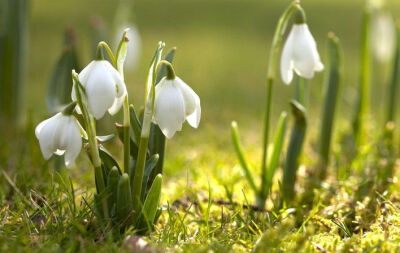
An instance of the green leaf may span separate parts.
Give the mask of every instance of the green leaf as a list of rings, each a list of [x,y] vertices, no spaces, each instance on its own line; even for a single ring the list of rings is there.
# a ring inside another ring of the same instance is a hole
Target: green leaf
[[[161,196],[162,180],[162,175],[160,174],[158,175],[157,175],[151,187],[144,203],[139,221],[137,228],[140,231],[151,231],[156,215]]]
[[[285,136],[287,121],[287,114],[286,112],[282,112],[279,119],[277,131],[276,130],[272,154],[270,158],[269,159],[266,177],[267,175],[266,181],[267,185],[263,186],[264,190],[264,195],[262,196],[268,196],[268,194],[272,186],[272,182],[276,169],[278,166],[282,151]]]
[[[64,50],[54,67],[49,81],[46,100],[47,104],[48,110],[52,114],[60,111],[62,107],[71,102],[72,81],[71,76],[71,70],[74,69],[77,71],[80,71],[75,44],[75,35],[71,29],[66,29],[66,44]]]
[[[303,106],[296,101],[291,101],[292,113],[294,118],[294,122],[291,134],[291,136],[286,156],[286,161],[284,166],[282,186],[284,200],[289,201],[293,200],[295,193],[294,189],[296,180],[296,175],[299,164],[298,162],[301,152],[305,136],[307,124],[306,121],[305,110]]]
[[[130,124],[133,134],[130,135],[133,137],[131,137],[136,145],[138,146],[140,141],[141,128],[141,122],[140,122],[135,109],[133,105],[131,103],[130,108]]]
[[[158,154],[154,154],[146,161],[145,168],[144,172],[142,185],[141,200],[144,201],[147,191],[149,185],[153,185],[152,184],[154,180],[150,178],[150,175],[153,174],[154,170],[159,160],[159,156]]]
[[[28,36],[29,0],[2,0],[0,3],[0,33],[0,105],[0,118],[5,118],[8,123],[15,123],[19,118],[18,114],[20,110],[21,91],[26,77],[27,55]]]
[[[120,178],[118,185],[117,198],[117,218],[118,222],[120,222],[123,228],[124,227],[128,226],[133,223],[132,222],[133,216],[133,212],[132,214],[133,209],[131,193],[130,182],[129,175],[125,172]]]
[[[235,150],[240,163],[243,170],[248,181],[250,186],[256,194],[258,191],[257,186],[256,186],[252,175],[251,172],[250,166],[248,164],[244,154],[240,140],[238,127],[236,122],[235,121],[231,123],[232,138],[234,145]]]
[[[99,154],[102,161],[102,164],[106,167],[107,171],[106,172],[105,177],[107,177],[110,170],[115,166],[122,175],[121,170],[118,163],[114,157],[111,154],[103,145],[99,145]]]
[[[324,103],[321,118],[321,129],[319,139],[319,145],[318,147],[320,162],[318,169],[319,169],[319,177],[321,180],[325,179],[327,173],[326,171],[329,159],[329,154],[330,150],[333,127],[335,118],[335,114],[339,91],[340,77],[340,66],[341,62],[340,51],[340,47],[338,38],[331,32],[328,36],[328,42],[327,44],[329,64],[329,70],[326,75],[324,97]]]
[[[120,178],[120,174],[119,170],[115,167],[113,167],[110,172],[108,176],[107,183],[107,192],[109,193],[108,200],[108,210],[110,211],[111,217],[114,217],[116,213],[116,206],[118,194],[118,185]]]

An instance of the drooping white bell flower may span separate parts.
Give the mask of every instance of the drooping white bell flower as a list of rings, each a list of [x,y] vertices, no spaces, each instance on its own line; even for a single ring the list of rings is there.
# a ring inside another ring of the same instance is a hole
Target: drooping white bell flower
[[[85,89],[88,104],[88,108],[95,118],[98,119],[102,118],[107,111],[113,115],[119,111],[123,103],[124,98],[127,92],[123,79],[116,69],[106,60],[94,60],[82,70],[78,76],[80,82]],[[76,101],[76,95],[75,90],[73,87],[71,96],[73,101]],[[79,107],[76,111],[80,112]]]
[[[82,146],[82,142],[80,128],[79,124],[75,117],[70,115],[65,115],[61,112],[48,119],[43,121],[37,126],[35,130],[35,134],[39,142],[41,150],[43,155],[46,160],[50,158],[53,153],[57,155],[61,155],[65,154],[65,164],[68,169],[73,165],[75,160],[79,154]]]
[[[200,98],[187,84],[178,77],[171,79],[164,77],[157,85],[155,88],[155,102],[153,122],[158,125],[165,136],[169,139],[173,137],[176,131],[180,131],[185,120],[187,120],[192,127],[197,128],[200,122],[201,114]]]
[[[375,58],[381,62],[387,62],[393,56],[396,43],[396,29],[394,21],[392,16],[387,12],[380,10],[378,10],[373,14],[371,22],[371,31],[370,36],[372,43],[372,47]]]
[[[281,57],[281,75],[284,82],[289,85],[293,78],[293,70],[300,76],[309,79],[313,78],[316,71],[322,71],[324,67],[320,59],[315,40],[309,30],[308,26],[305,22],[305,16],[295,22],[284,45]],[[301,15],[305,15],[302,12]]]

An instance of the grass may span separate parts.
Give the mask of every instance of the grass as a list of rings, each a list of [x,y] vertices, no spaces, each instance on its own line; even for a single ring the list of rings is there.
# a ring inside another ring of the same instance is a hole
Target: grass
[[[311,29],[317,40],[323,57],[326,34],[332,30],[340,37],[344,50],[345,69],[338,114],[339,122],[334,139],[333,156],[325,186],[310,195],[308,178],[316,164],[317,124],[322,94],[322,74],[312,81],[309,111],[310,127],[296,187],[297,197],[295,207],[271,210],[271,202],[267,203],[268,212],[260,212],[252,209],[253,197],[235,157],[231,141],[229,128],[231,120],[237,120],[241,127],[241,134],[251,166],[257,169],[261,153],[261,123],[264,105],[267,54],[276,20],[286,5],[283,1],[192,0],[146,1],[135,1],[136,21],[142,34],[143,50],[139,68],[127,76],[128,88],[135,104],[140,105],[147,65],[158,39],[166,41],[168,47],[178,46],[175,68],[178,74],[196,90],[202,99],[203,117],[198,131],[186,126],[168,145],[162,201],[163,211],[154,232],[143,238],[151,247],[163,251],[206,252],[210,250],[218,252],[245,252],[254,248],[259,252],[272,249],[293,252],[343,251],[394,252],[400,248],[399,184],[395,176],[387,189],[382,183],[371,184],[377,178],[376,174],[395,158],[387,152],[378,132],[379,121],[370,124],[370,141],[352,163],[348,162],[350,155],[345,137],[350,130],[350,119],[357,86],[361,7],[362,1],[304,1]],[[114,6],[111,1],[81,1],[73,0],[63,3],[41,0],[32,2],[30,46],[30,71],[25,92],[24,107],[30,111],[21,129],[13,129],[3,124],[3,136],[0,141],[0,251],[5,252],[95,252],[130,251],[128,236],[132,230],[120,236],[101,232],[91,211],[94,187],[92,167],[83,151],[75,169],[66,170],[58,158],[47,162],[42,158],[33,130],[35,125],[46,116],[44,95],[52,67],[61,52],[62,30],[68,23],[77,29],[83,62],[89,62],[89,20],[92,15],[101,15],[108,21],[112,20]],[[275,90],[273,118],[277,119],[280,111],[288,108],[288,102],[293,96],[293,86],[287,87],[277,83]],[[374,118],[380,119],[380,102],[386,89],[375,79]],[[350,174],[349,180],[335,181],[335,174]],[[115,155],[122,147],[119,142],[109,146]],[[276,181],[271,198],[276,198],[279,192]],[[393,13],[400,8],[393,0]],[[275,181],[282,178],[280,167]],[[396,160],[395,172],[399,167]]]

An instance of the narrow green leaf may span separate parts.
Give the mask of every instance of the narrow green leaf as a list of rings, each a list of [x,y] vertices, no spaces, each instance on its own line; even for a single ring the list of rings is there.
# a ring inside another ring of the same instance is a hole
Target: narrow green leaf
[[[321,118],[321,130],[319,140],[319,145],[318,149],[320,158],[319,177],[322,181],[326,176],[326,169],[329,161],[329,157],[332,135],[335,118],[335,114],[339,91],[340,79],[340,66],[341,62],[340,51],[339,39],[331,32],[328,36],[327,48],[328,50],[328,60],[329,70],[326,75],[325,81],[324,102]]]
[[[110,170],[114,167],[116,167],[120,173],[121,175],[121,171],[118,163],[114,157],[111,154],[103,145],[99,145],[99,154],[102,161],[102,164],[106,167],[107,171],[106,172],[105,177],[107,177]]]
[[[249,166],[246,160],[245,156],[243,152],[242,146],[240,142],[239,132],[238,127],[236,122],[235,121],[231,123],[232,137],[232,138],[234,145],[235,150],[240,163],[245,173],[245,175],[248,181],[250,186],[256,194],[258,190],[256,186]]]
[[[72,81],[71,78],[71,70],[74,69],[79,72],[80,68],[77,55],[75,42],[76,40],[74,32],[70,27],[65,33],[65,44],[64,49],[60,57],[54,67],[49,81],[46,100],[49,113],[55,113],[60,111],[62,107],[71,102]]]
[[[142,189],[141,200],[144,201],[145,197],[147,192],[148,186],[152,185],[154,178],[152,179],[150,177],[151,174],[153,174],[154,170],[156,167],[159,160],[159,156],[158,154],[154,154],[146,161],[144,174],[143,176]]]
[[[371,62],[370,41],[370,22],[371,12],[370,8],[366,7],[363,14],[362,29],[361,48],[360,71],[361,71],[360,76],[359,89],[358,98],[356,106],[356,109],[353,120],[353,132],[357,147],[362,143],[364,138],[365,132],[365,122],[369,113],[370,95]]]
[[[160,174],[158,175],[157,175],[151,187],[144,203],[139,221],[137,228],[139,229],[139,231],[143,229],[146,231],[151,231],[154,222],[161,196],[162,182],[162,175]]]
[[[116,207],[118,192],[118,184],[120,179],[120,175],[119,170],[115,167],[113,167],[110,172],[108,176],[107,183],[108,200],[108,209],[110,212],[110,217],[115,217],[116,211]]]
[[[268,196],[268,194],[272,186],[272,183],[273,177],[278,166],[282,151],[285,135],[287,123],[287,114],[286,112],[282,112],[280,116],[277,129],[275,135],[274,143],[271,157],[269,159],[267,170],[267,177],[265,181],[266,181],[267,185],[262,187],[264,188],[263,196]]]
[[[294,122],[291,134],[291,136],[287,152],[285,165],[284,166],[282,186],[283,193],[283,197],[285,201],[290,201],[294,199],[295,195],[294,189],[296,180],[296,175],[299,164],[299,158],[301,153],[307,127],[305,111],[304,107],[296,101],[292,101],[290,104],[292,107],[292,113],[294,118]]]
[[[393,66],[391,78],[391,82],[389,88],[389,92],[388,96],[389,96],[387,107],[387,117],[386,122],[394,122],[395,120],[396,110],[396,101],[398,98],[397,99],[399,81],[400,71],[400,22],[398,22],[397,25],[397,35],[396,48],[394,56]]]
[[[133,216],[133,212],[132,214],[133,209],[131,193],[130,182],[129,175],[125,172],[120,178],[118,186],[117,197],[117,219],[122,225],[122,227],[125,227],[131,224],[132,224]]]
[[[130,108],[130,124],[133,134],[131,134],[131,137],[136,145],[138,146],[139,145],[141,129],[141,122],[140,122],[135,109],[133,105],[131,103]]]

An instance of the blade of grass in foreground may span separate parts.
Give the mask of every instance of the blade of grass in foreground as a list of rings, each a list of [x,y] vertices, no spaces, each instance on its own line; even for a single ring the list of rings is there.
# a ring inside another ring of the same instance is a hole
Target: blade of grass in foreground
[[[395,113],[396,101],[397,89],[400,71],[400,20],[397,24],[397,35],[396,50],[395,50],[393,66],[391,79],[391,83],[389,89],[389,97],[387,106],[387,114],[386,123],[395,121]]]
[[[295,186],[297,169],[299,164],[298,161],[302,148],[305,136],[307,124],[306,121],[305,108],[300,104],[296,101],[292,101],[290,104],[292,107],[292,113],[294,117],[294,124],[292,129],[291,136],[287,152],[285,165],[284,166],[282,186],[283,194],[283,201],[289,202],[294,199],[295,195],[294,186]]]
[[[325,79],[324,104],[322,113],[321,118],[321,130],[319,138],[319,144],[318,148],[320,163],[318,168],[319,170],[319,177],[321,181],[326,177],[327,171],[326,171],[329,160],[329,156],[333,129],[335,118],[335,114],[339,90],[340,82],[340,67],[341,61],[339,40],[333,33],[329,33],[328,38],[327,46],[329,63],[329,73],[328,71]]]
[[[353,121],[353,132],[356,144],[356,150],[362,143],[364,138],[365,132],[365,127],[364,123],[367,119],[369,113],[370,95],[370,68],[371,64],[370,39],[369,33],[370,27],[370,22],[371,10],[367,6],[364,11],[362,25],[361,51],[360,74],[359,93],[358,102],[357,100],[356,110]]]
[[[237,123],[235,121],[231,123],[232,137],[234,145],[235,150],[241,166],[243,169],[245,173],[245,175],[251,187],[256,194],[258,190],[256,186],[248,164],[243,151],[239,136],[238,127]]]

